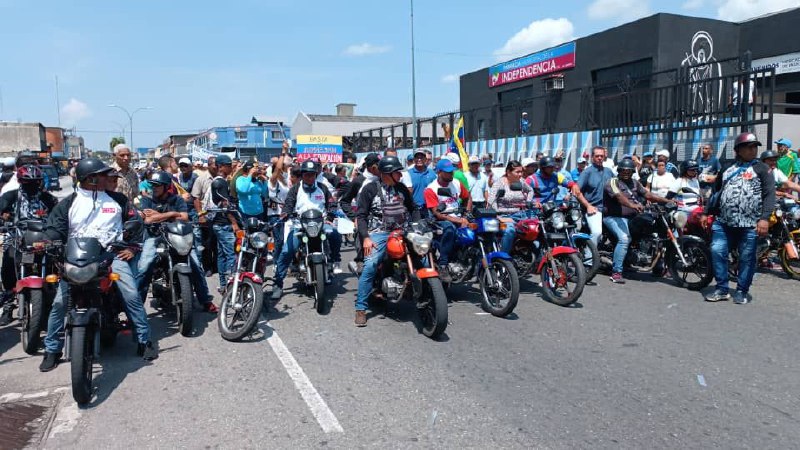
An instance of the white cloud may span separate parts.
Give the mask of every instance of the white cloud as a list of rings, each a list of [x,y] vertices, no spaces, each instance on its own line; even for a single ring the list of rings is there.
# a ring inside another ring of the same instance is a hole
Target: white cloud
[[[79,121],[91,115],[91,112],[88,105],[74,98],[70,98],[66,105],[61,108],[61,118],[62,126],[68,128],[75,126]]]
[[[740,21],[786,9],[800,6],[800,0],[725,0],[719,6],[717,12],[717,17],[722,20],[735,21]]]
[[[705,4],[705,0],[688,0],[683,3],[682,8],[682,9],[687,10],[696,10],[702,8]]]
[[[550,18],[534,21],[511,37],[502,47],[494,51],[495,57],[499,60],[506,60],[513,57],[520,56],[557,45],[574,39],[574,26],[568,19],[564,18],[554,19]]]
[[[455,83],[459,81],[459,76],[456,74],[447,74],[449,75],[445,75],[441,78],[441,82],[446,84]]]
[[[619,21],[628,21],[638,19],[650,14],[649,2],[640,0],[595,0],[590,5],[587,11],[590,18],[596,20],[600,20],[615,19]]]
[[[391,46],[384,46],[376,45],[368,43],[361,43],[348,46],[343,53],[348,56],[362,56],[385,53],[391,50]]]

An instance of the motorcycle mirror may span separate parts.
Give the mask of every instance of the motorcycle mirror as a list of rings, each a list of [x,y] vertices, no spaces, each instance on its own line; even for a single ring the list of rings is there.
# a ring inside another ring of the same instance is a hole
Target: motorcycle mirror
[[[144,227],[142,221],[136,218],[128,220],[124,223],[123,228],[123,240],[127,242],[138,240],[141,236],[143,232]]]
[[[512,191],[521,191],[523,190],[523,186],[521,182],[517,181],[518,182],[511,183],[509,187]]]

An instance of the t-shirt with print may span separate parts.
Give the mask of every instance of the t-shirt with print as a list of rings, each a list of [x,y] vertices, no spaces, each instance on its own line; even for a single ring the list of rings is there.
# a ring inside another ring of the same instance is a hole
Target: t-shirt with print
[[[488,202],[490,207],[494,209],[501,214],[512,214],[525,209],[525,203],[533,198],[533,189],[527,183],[519,182],[522,186],[522,191],[517,191],[511,190],[509,185],[508,178],[504,176],[499,179],[495,182],[490,190]],[[504,196],[498,198],[498,193],[502,188],[504,191]]]
[[[359,238],[364,239],[373,233],[393,231],[389,228],[392,223],[400,225],[413,216],[415,205],[410,190],[403,184],[397,184],[393,186],[388,186],[381,182],[369,183],[360,193],[357,200],[356,225],[357,223]]]
[[[635,204],[642,204],[647,191],[639,181],[632,179],[626,182],[616,177],[610,180],[606,186],[604,192],[604,215],[615,217],[631,217],[637,215],[637,211],[621,204],[618,199],[618,195],[624,196],[631,202]]]
[[[735,164],[725,170],[720,178],[723,187],[720,197],[718,221],[730,227],[753,228],[759,220],[768,220],[773,211],[775,202],[775,191],[774,178],[768,167],[759,161],[749,163]]]
[[[442,186],[438,179],[428,185],[424,192],[425,204],[426,208],[431,209],[437,208],[439,204],[445,204],[445,209],[441,212],[444,214],[452,214],[458,211],[459,207],[459,199],[465,200],[469,199],[469,193],[465,187],[457,180],[453,180],[446,186]],[[438,191],[441,189],[449,191],[449,195],[443,195]]]

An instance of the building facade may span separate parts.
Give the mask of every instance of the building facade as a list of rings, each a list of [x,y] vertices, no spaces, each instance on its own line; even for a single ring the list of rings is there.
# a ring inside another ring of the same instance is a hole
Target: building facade
[[[28,150],[38,154],[47,152],[46,128],[40,123],[0,122],[0,157],[16,156],[17,153],[24,150]]]
[[[211,128],[188,139],[186,145],[187,153],[194,159],[205,160],[211,155],[223,153],[236,156],[242,159],[255,157],[260,161],[267,161],[272,157],[280,154],[284,140],[291,136],[291,128],[279,119],[266,119],[255,115],[248,125],[217,127]]]

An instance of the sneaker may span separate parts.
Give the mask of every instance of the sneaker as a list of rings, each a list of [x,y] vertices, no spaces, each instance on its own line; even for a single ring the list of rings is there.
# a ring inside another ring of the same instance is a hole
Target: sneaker
[[[746,293],[737,289],[738,290],[735,290],[732,296],[733,300],[733,303],[738,304],[747,304],[749,301]]]
[[[151,341],[144,343],[139,343],[137,347],[137,355],[141,357],[146,361],[150,361],[154,360],[158,358],[158,346]]]
[[[218,313],[218,308],[213,302],[209,302],[202,305],[202,310],[207,313],[216,314]]]
[[[706,296],[705,301],[709,302],[713,302],[726,301],[730,299],[730,294],[726,291],[720,289],[716,289],[713,293]]]
[[[40,372],[47,372],[51,371],[57,367],[62,356],[62,352],[53,353],[45,352],[43,360],[39,367]]]
[[[358,327],[366,327],[367,325],[367,318],[366,311],[360,311],[360,310],[355,312],[355,326]]]
[[[625,284],[625,281],[621,273],[613,273],[610,278],[610,281],[615,284]]]
[[[282,288],[277,286],[275,286],[272,291],[271,298],[272,300],[277,301],[282,297]]]
[[[440,266],[439,275],[439,277],[442,283],[452,283],[452,278],[446,266]]]
[[[334,262],[333,264],[333,268],[332,272],[337,275],[342,273],[341,264],[340,262]]]

